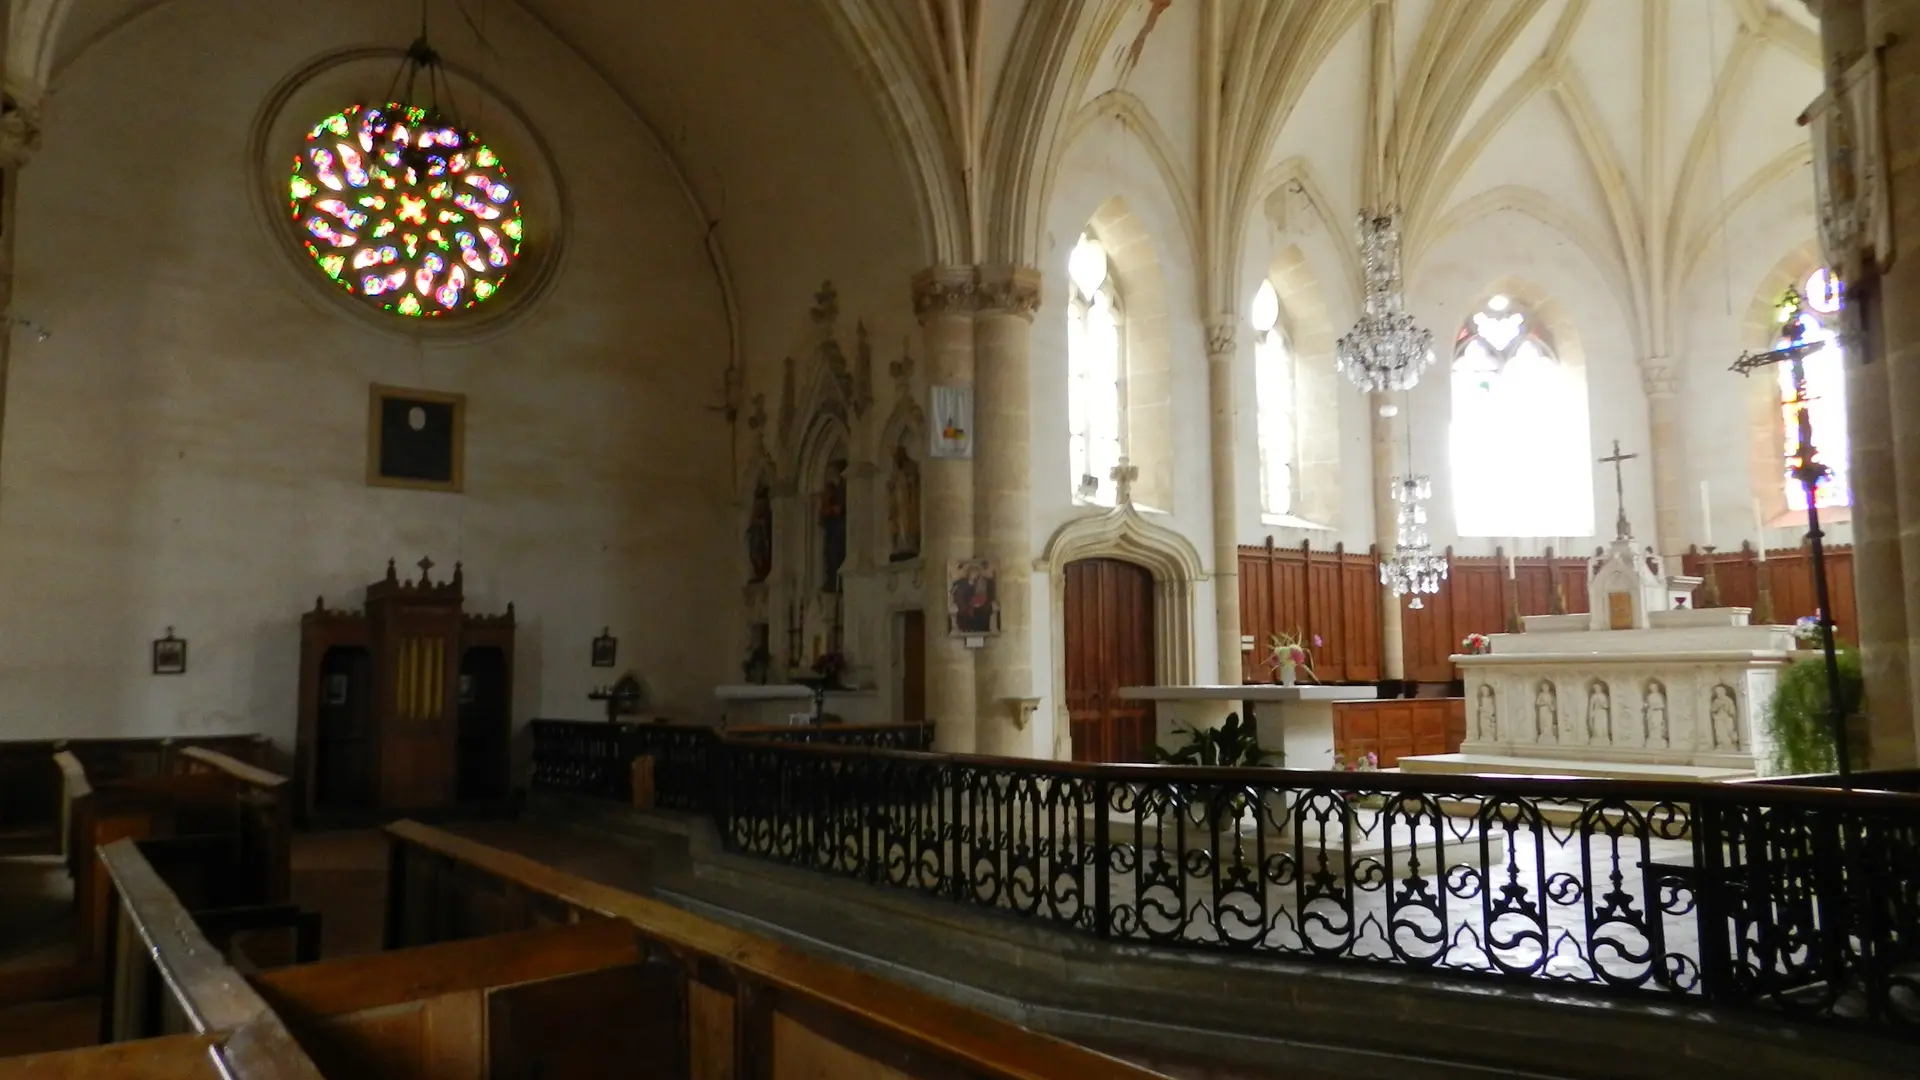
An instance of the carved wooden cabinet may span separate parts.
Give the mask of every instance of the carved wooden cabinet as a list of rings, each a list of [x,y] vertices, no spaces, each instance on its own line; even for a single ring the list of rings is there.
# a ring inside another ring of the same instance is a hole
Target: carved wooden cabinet
[[[463,574],[458,563],[450,580],[431,581],[432,562],[422,559],[419,580],[402,580],[390,560],[385,578],[367,586],[362,611],[330,610],[320,601],[303,616],[296,763],[302,816],[307,821],[343,822],[492,806],[509,799],[514,617],[511,603],[501,616],[473,615],[463,611]]]

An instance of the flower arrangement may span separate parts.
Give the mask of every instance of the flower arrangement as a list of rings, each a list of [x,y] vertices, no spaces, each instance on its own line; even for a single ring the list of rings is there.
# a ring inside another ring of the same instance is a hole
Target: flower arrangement
[[[842,674],[847,670],[848,666],[845,656],[840,651],[831,651],[818,656],[811,665],[812,670],[818,678],[835,685],[839,684]]]
[[[1309,679],[1317,679],[1312,669],[1312,655],[1302,634],[1272,633],[1269,642],[1269,666],[1277,670],[1284,685],[1291,685],[1294,681],[1295,672],[1304,672]],[[1317,648],[1324,646],[1321,637],[1316,634],[1311,637],[1312,647]]]
[[[1379,770],[1379,759],[1377,753],[1373,751],[1369,751],[1356,757],[1352,761],[1348,761],[1343,753],[1336,751],[1335,756],[1335,762],[1336,770],[1350,772],[1373,772]]]
[[[1477,655],[1489,653],[1491,649],[1491,644],[1489,636],[1481,633],[1469,633],[1461,642],[1462,653]]]
[[[1819,646],[1822,642],[1822,632],[1820,614],[1817,610],[1813,615],[1803,616],[1796,621],[1793,627],[1793,634],[1797,641],[1808,646]]]

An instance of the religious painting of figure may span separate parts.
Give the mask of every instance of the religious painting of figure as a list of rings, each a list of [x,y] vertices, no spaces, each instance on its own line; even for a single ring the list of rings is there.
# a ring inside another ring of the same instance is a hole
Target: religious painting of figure
[[[1547,742],[1550,733],[1557,742],[1558,736],[1557,693],[1551,680],[1541,680],[1537,685],[1534,703],[1536,722],[1536,742]]]
[[[979,636],[997,634],[1000,628],[996,572],[991,560],[977,558],[953,561],[949,575],[949,601],[950,633],[955,636]]]
[[[1668,708],[1666,692],[1663,684],[1658,679],[1649,679],[1645,688],[1645,710],[1643,735],[1647,746],[1667,747],[1670,743],[1667,712]]]
[[[906,561],[918,556],[921,542],[920,468],[903,445],[896,445],[893,450],[893,463],[888,481],[890,554],[890,561]]]
[[[818,498],[818,521],[821,535],[822,571],[820,592],[838,593],[841,587],[840,574],[846,555],[846,527],[847,511],[846,460],[837,459],[828,463],[824,480]]]
[[[756,482],[752,498],[746,535],[747,550],[750,570],[749,584],[765,581],[770,574],[773,562],[773,520],[770,485],[763,474]]]
[[[1741,749],[1740,728],[1737,701],[1733,690],[1725,684],[1718,684],[1712,688],[1708,712],[1710,720],[1713,744],[1716,749]]]
[[[1609,745],[1612,741],[1612,726],[1610,693],[1604,681],[1595,678],[1590,684],[1587,723],[1587,739],[1590,744]]]
[[[1489,684],[1483,683],[1478,686],[1476,697],[1476,724],[1478,731],[1478,738],[1482,741],[1498,741],[1497,716],[1495,697],[1493,687]]]

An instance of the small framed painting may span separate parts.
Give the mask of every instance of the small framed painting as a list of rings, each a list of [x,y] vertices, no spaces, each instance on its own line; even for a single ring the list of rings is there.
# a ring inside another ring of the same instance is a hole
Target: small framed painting
[[[338,707],[347,704],[349,693],[349,679],[346,673],[334,673],[326,676],[323,691],[323,705],[329,707]]]
[[[593,639],[591,650],[591,666],[596,667],[612,667],[616,665],[617,639],[610,635],[610,628],[603,628],[602,634]]]
[[[152,641],[151,666],[152,673],[156,675],[173,675],[184,674],[187,669],[187,641],[175,636],[173,627],[168,626],[165,637]]]
[[[996,569],[992,561],[984,558],[953,560],[950,565],[948,590],[949,636],[972,638],[996,635],[1000,632],[1000,611],[997,600],[997,584]]]
[[[450,492],[462,492],[464,481],[464,395],[375,384],[370,391],[367,478],[368,485]]]

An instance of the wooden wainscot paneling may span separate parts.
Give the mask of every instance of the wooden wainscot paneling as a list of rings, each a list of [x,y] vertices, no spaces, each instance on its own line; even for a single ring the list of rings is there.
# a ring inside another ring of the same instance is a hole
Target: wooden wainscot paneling
[[[1734,551],[1716,551],[1710,555],[1691,547],[1682,560],[1686,573],[1707,578],[1711,572],[1710,584],[1717,588],[1720,606],[1754,608],[1753,621],[1787,624],[1814,613],[1817,607],[1810,546],[1766,550],[1764,561],[1749,543]],[[1827,546],[1823,552],[1836,635],[1845,641],[1858,642],[1857,603],[1850,545]],[[1707,598],[1710,592],[1708,581],[1696,589],[1696,597]],[[1767,596],[1762,597],[1760,585],[1765,584]]]
[[[1511,616],[1587,612],[1585,588],[1587,556],[1562,556],[1550,548],[1545,555],[1515,559],[1510,576],[1504,551],[1492,556],[1459,556],[1449,548],[1445,553],[1450,568],[1437,593],[1422,598],[1423,607],[1412,609],[1407,598],[1400,599],[1406,677],[1414,682],[1450,682],[1459,676],[1449,657],[1459,651],[1461,641],[1470,633],[1496,634],[1508,631]]]
[[[1395,767],[1402,757],[1458,752],[1465,735],[1464,699],[1457,698],[1420,698],[1371,701],[1339,702],[1334,705],[1335,752],[1349,766],[1370,751],[1378,756],[1379,768]]]
[[[1243,652],[1243,681],[1257,683],[1273,682],[1274,672],[1265,664],[1272,634],[1298,634],[1309,640],[1318,635],[1322,644],[1314,650],[1314,669],[1319,681],[1331,683],[1367,683],[1380,679],[1379,591],[1377,561],[1373,552],[1349,553],[1340,544],[1330,551],[1316,550],[1304,543],[1297,547],[1277,547],[1270,536],[1265,545],[1240,547],[1239,560],[1242,635],[1252,638],[1253,648]]]

